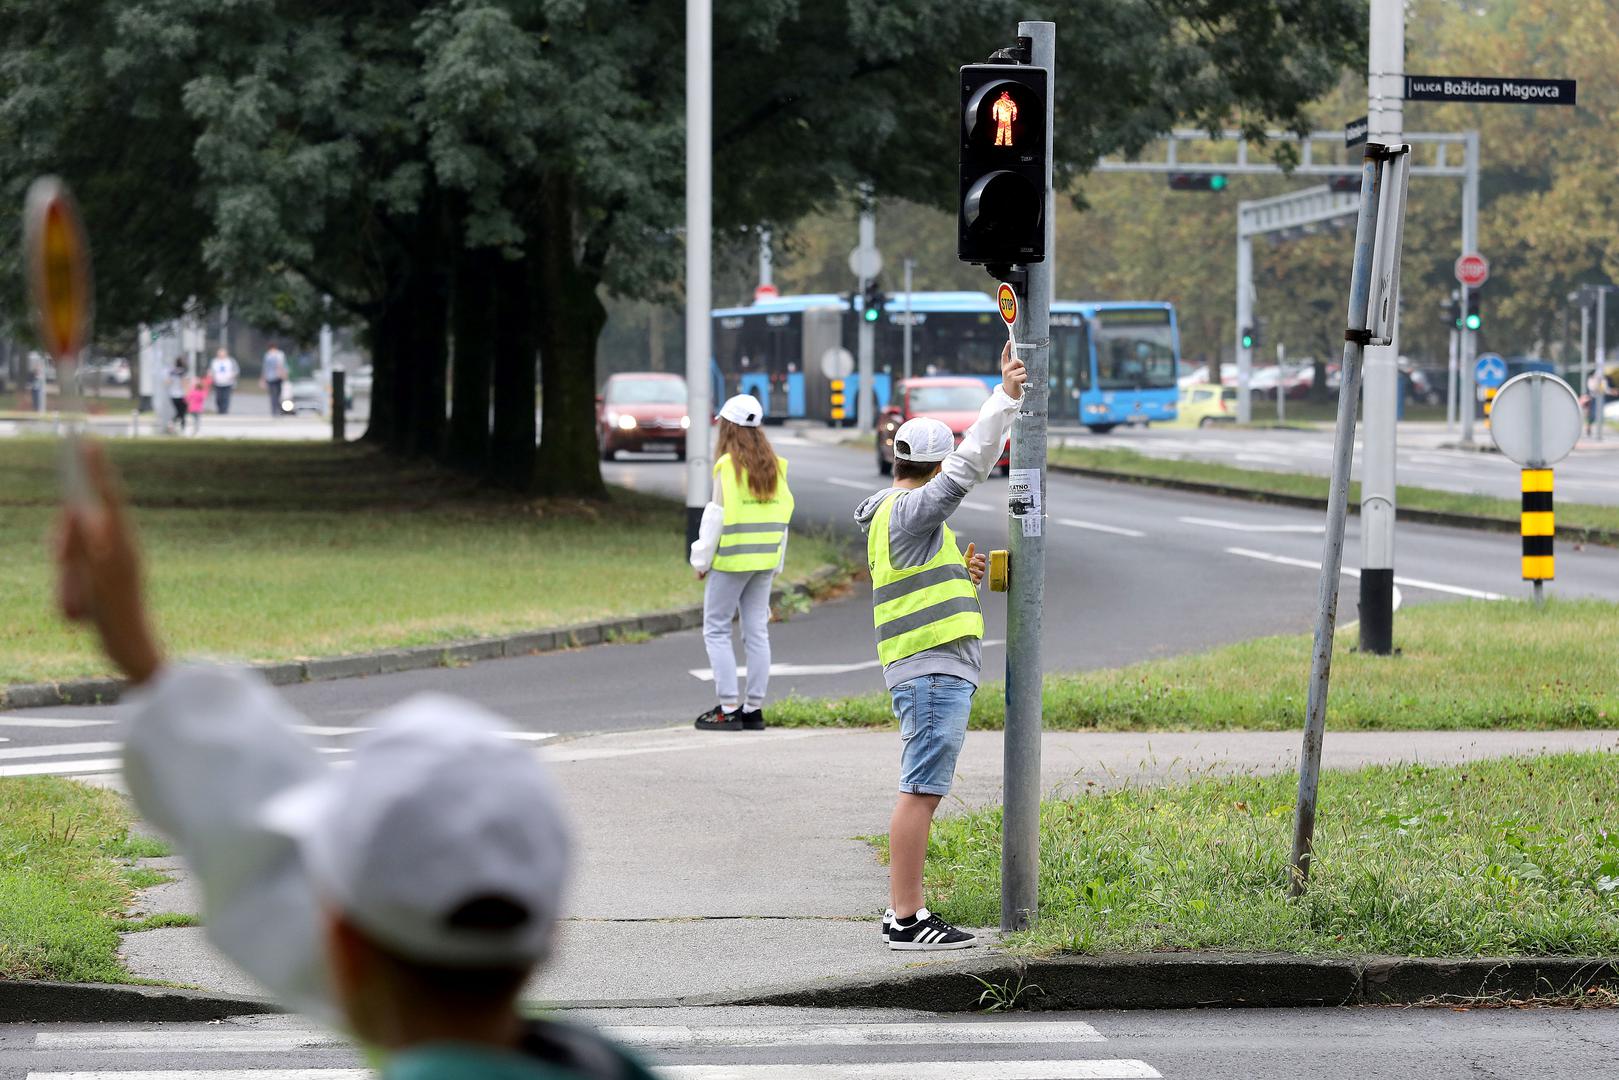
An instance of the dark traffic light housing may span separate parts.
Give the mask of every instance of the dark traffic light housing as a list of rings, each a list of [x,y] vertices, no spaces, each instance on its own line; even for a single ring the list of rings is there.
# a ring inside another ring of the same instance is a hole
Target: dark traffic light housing
[[[1022,64],[980,64],[961,67],[960,196],[958,219],[958,257],[965,262],[989,265],[993,271],[1045,260],[1048,147],[1046,143],[1046,117],[1049,106],[1049,78],[1047,70]]]
[[[1168,183],[1171,190],[1182,191],[1205,191],[1217,193],[1222,192],[1230,185],[1227,174],[1215,172],[1177,172],[1168,174]]]
[[[1479,290],[1474,289],[1469,291],[1467,301],[1467,309],[1463,324],[1467,330],[1476,331],[1482,328],[1482,320]]]
[[[1362,178],[1358,173],[1353,175],[1333,175],[1328,178],[1327,183],[1330,191],[1338,193],[1357,193],[1361,190]]]
[[[872,280],[867,284],[863,299],[862,319],[870,324],[880,321],[882,313],[887,301],[887,297],[876,280]]]
[[[1252,326],[1247,326],[1242,328],[1241,335],[1241,347],[1245,349],[1253,349],[1258,342],[1258,336],[1257,329]]]

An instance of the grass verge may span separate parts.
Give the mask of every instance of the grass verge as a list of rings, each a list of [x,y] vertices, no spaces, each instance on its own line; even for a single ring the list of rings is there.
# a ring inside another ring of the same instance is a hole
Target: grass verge
[[[108,451],[125,476],[147,554],[151,600],[168,646],[179,654],[262,661],[411,646],[617,617],[700,603],[701,589],[683,558],[684,510],[670,501],[616,489],[607,503],[521,497],[480,488],[462,477],[425,465],[398,462],[365,447],[328,444],[155,439],[107,441]],[[55,442],[47,439],[15,439],[0,447],[0,684],[106,674],[106,667],[84,634],[59,622],[53,611],[44,540],[55,511]],[[789,545],[787,580],[799,580],[846,557],[836,540],[804,530]]]
[[[1551,601],[1541,610],[1528,601],[1424,603],[1401,611],[1397,656],[1382,657],[1356,652],[1352,633],[1337,635],[1328,722],[1336,729],[1560,729],[1619,727],[1619,684],[1613,677],[1612,642],[1619,638],[1619,605],[1597,600]],[[1305,707],[1311,640],[1306,634],[1262,638],[1195,654],[1091,672],[1046,677],[1044,711],[1046,728],[1056,730],[1278,730],[1299,728]],[[888,694],[882,692],[829,701],[789,699],[771,707],[772,723],[809,726],[887,726],[893,723]],[[1002,684],[986,681],[973,701],[972,727],[998,730],[1005,720]]]
[[[162,876],[130,865],[130,860],[167,854],[161,842],[131,832],[133,820],[125,801],[111,791],[53,777],[0,778],[0,978],[116,982],[131,978],[116,957],[119,931],[175,924],[175,916],[156,916],[149,920],[127,921],[123,913],[137,888],[159,883]]]
[[[1300,902],[1289,902],[1283,890],[1297,780],[1290,775],[1210,779],[1165,789],[1126,789],[1045,802],[1041,814],[1040,922],[1034,930],[1014,937],[1012,947],[1034,953],[1187,950],[1276,951],[1311,954],[1381,954],[1414,956],[1615,955],[1619,945],[1619,754],[1586,753],[1472,763],[1455,767],[1389,766],[1323,774],[1310,890]],[[934,827],[927,868],[930,901],[955,922],[990,926],[999,922],[999,809],[941,819]]]
[[[1326,476],[1242,468],[1218,463],[1153,457],[1125,449],[1090,449],[1063,446],[1050,448],[1049,457],[1053,465],[1101,471],[1126,479],[1177,481],[1219,485],[1260,495],[1276,495],[1326,501],[1329,483]],[[1396,497],[1400,509],[1479,518],[1518,526],[1521,509],[1519,500],[1401,485]],[[1619,539],[1619,506],[1559,502],[1556,509],[1558,526],[1605,534],[1595,538],[1611,543]],[[1359,482],[1350,483],[1350,506],[1359,506]]]

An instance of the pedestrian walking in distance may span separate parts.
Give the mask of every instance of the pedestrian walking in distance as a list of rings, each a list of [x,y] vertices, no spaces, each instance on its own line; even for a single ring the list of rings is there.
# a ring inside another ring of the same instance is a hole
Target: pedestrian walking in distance
[[[58,596],[66,617],[93,623],[106,654],[140,692],[125,744],[124,780],[142,818],[172,837],[202,888],[208,935],[217,948],[286,1005],[342,1030],[367,1046],[384,1080],[653,1080],[644,1067],[602,1037],[567,1024],[526,1018],[518,1009],[519,992],[552,950],[567,876],[570,836],[556,786],[535,755],[504,736],[500,720],[471,703],[435,693],[410,698],[361,722],[369,730],[338,770],[296,730],[307,722],[256,673],[235,667],[171,665],[163,656],[142,597],[139,556],[106,459],[87,443],[83,461],[96,504],[65,506],[58,531]]]
[[[773,577],[783,566],[794,501],[787,482],[787,461],[777,456],[761,428],[764,408],[755,397],[743,393],[727,400],[720,410],[711,502],[705,507],[698,538],[691,547],[691,562],[699,580],[704,580],[704,637],[719,703],[694,721],[698,730],[759,730],[765,727],[763,706],[767,691],[771,660],[769,636],[770,600]],[[740,690],[732,637],[732,620],[740,616],[747,670],[745,695]]]
[[[882,940],[890,949],[922,951],[960,949],[975,945],[975,936],[951,925],[923,904],[923,871],[933,816],[942,797],[950,792],[980,674],[984,625],[977,592],[987,561],[970,543],[964,553],[947,521],[971,489],[984,481],[1000,458],[1028,375],[1007,345],[1001,355],[1002,380],[957,448],[950,427],[935,418],[917,417],[901,425],[894,435],[894,485],[865,499],[855,511],[856,520],[866,533],[878,654],[902,735],[899,793],[890,824],[890,906],[882,919]]]
[[[187,394],[189,387],[189,376],[184,358],[176,357],[164,380],[166,394],[170,401],[172,416],[168,430],[173,434],[184,435],[188,408]]]
[[[1607,377],[1606,370],[1599,364],[1588,378],[1586,403],[1588,407],[1587,424],[1587,434],[1595,435],[1605,419],[1604,409],[1607,398],[1613,393],[1613,389]]]
[[[229,413],[232,394],[240,374],[240,368],[236,359],[221,345],[209,366],[209,374],[214,392],[217,413],[224,415]]]
[[[282,390],[288,374],[288,367],[285,355],[272,340],[269,344],[262,361],[260,385],[268,391],[270,415],[278,419],[282,414]]]
[[[191,422],[193,435],[200,435],[200,420],[206,404],[211,377],[208,373],[202,376],[190,379],[186,395],[187,412]]]

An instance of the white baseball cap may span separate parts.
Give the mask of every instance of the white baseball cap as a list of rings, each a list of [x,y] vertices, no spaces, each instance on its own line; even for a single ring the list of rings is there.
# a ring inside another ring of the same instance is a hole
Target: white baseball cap
[[[728,399],[722,406],[719,412],[720,417],[738,426],[757,427],[761,425],[764,411],[763,407],[757,398],[750,394],[738,394]]]
[[[894,435],[894,448],[896,459],[924,463],[942,461],[955,449],[955,436],[947,424],[933,417],[915,417],[901,425]]]
[[[549,949],[567,875],[570,838],[558,790],[529,747],[500,736],[504,726],[493,714],[458,698],[424,693],[377,714],[374,728],[355,745],[351,767],[329,769],[323,776],[278,795],[261,810],[261,824],[294,839],[319,892],[366,933],[409,960],[445,966],[520,966],[542,959]]]

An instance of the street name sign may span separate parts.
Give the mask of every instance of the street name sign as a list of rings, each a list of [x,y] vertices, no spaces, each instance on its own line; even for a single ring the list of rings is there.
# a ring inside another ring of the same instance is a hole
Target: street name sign
[[[1502,357],[1495,353],[1486,353],[1478,358],[1475,369],[1475,384],[1482,389],[1494,389],[1502,386],[1507,377],[1507,366]]]
[[[1576,104],[1576,81],[1560,79],[1506,78],[1502,77],[1406,75],[1404,82],[1404,99],[1411,101],[1439,101],[1514,104],[1532,104],[1572,106]]]
[[[1526,372],[1512,378],[1498,391],[1492,407],[1490,430],[1496,446],[1505,456],[1524,468],[1546,468],[1565,458],[1577,444],[1582,428],[1582,417],[1577,395],[1560,377],[1544,372]]]
[[[1468,252],[1458,257],[1454,265],[1456,281],[1470,288],[1478,288],[1489,279],[1489,264],[1487,259],[1478,252]]]
[[[1345,125],[1345,148],[1351,148],[1367,142],[1369,131],[1369,118],[1364,116]]]

